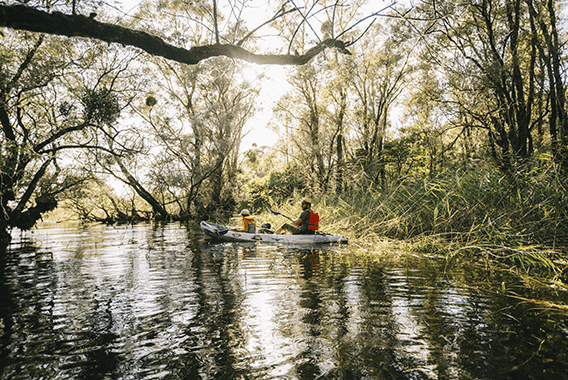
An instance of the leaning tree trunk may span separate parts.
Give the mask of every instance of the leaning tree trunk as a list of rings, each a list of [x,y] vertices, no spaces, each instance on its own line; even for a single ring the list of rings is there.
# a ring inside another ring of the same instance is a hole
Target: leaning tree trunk
[[[152,208],[155,214],[158,215],[159,219],[163,220],[167,219],[168,213],[166,210],[145,188],[132,176],[119,158],[115,156],[115,161],[119,166],[122,172],[125,176],[127,180],[128,185],[132,187],[140,197],[144,199]]]

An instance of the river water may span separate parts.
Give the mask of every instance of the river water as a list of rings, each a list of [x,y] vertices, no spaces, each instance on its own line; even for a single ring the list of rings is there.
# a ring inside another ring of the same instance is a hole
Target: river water
[[[527,291],[504,273],[488,270],[482,264],[448,270],[438,259],[385,250],[365,253],[356,245],[315,249],[261,245],[211,244],[199,231],[173,223],[155,226],[150,224],[115,226],[44,223],[29,233],[16,233],[0,269],[0,378],[5,379],[550,379],[568,379],[568,313],[515,297],[567,300],[564,293]]]

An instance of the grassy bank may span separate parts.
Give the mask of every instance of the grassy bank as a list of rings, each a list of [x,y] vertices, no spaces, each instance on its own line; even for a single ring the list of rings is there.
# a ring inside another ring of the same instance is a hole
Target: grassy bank
[[[315,199],[315,208],[321,215],[323,229],[327,232],[339,232],[350,236],[352,242],[381,242],[387,239],[402,241],[410,249],[418,252],[445,256],[449,262],[460,259],[484,260],[516,272],[522,276],[533,276],[555,282],[560,286],[567,282],[568,260],[568,203],[567,180],[561,176],[554,166],[543,161],[547,157],[539,161],[513,168],[508,176],[491,167],[468,171],[458,171],[432,179],[418,180],[409,178],[387,188],[373,186],[344,193],[339,196],[326,196]],[[298,215],[299,205],[282,205],[282,212],[294,217]]]

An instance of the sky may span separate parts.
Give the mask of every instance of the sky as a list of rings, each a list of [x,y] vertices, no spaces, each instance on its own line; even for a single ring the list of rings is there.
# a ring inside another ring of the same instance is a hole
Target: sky
[[[290,86],[286,79],[286,68],[281,66],[259,67],[258,65],[250,64],[251,70],[261,73],[263,70],[266,74],[266,78],[263,81],[261,91],[257,101],[257,106],[259,110],[255,116],[247,122],[245,133],[250,130],[243,140],[240,150],[245,151],[251,148],[253,143],[259,146],[268,145],[274,145],[278,138],[278,134],[267,127],[272,116],[272,110],[279,99],[289,90]]]

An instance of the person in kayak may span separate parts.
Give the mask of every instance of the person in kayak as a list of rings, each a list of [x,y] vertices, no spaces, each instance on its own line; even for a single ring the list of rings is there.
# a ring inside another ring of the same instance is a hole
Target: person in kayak
[[[255,219],[254,217],[250,216],[250,213],[248,209],[243,209],[240,214],[241,214],[242,218],[242,225],[243,229],[241,231],[243,232],[254,233],[256,232]]]
[[[303,198],[301,205],[303,211],[302,212],[297,220],[293,220],[292,224],[286,223],[282,225],[279,229],[275,231],[275,234],[279,234],[289,232],[293,234],[315,234],[319,227],[319,214],[314,212],[311,210],[312,200],[309,198]]]

